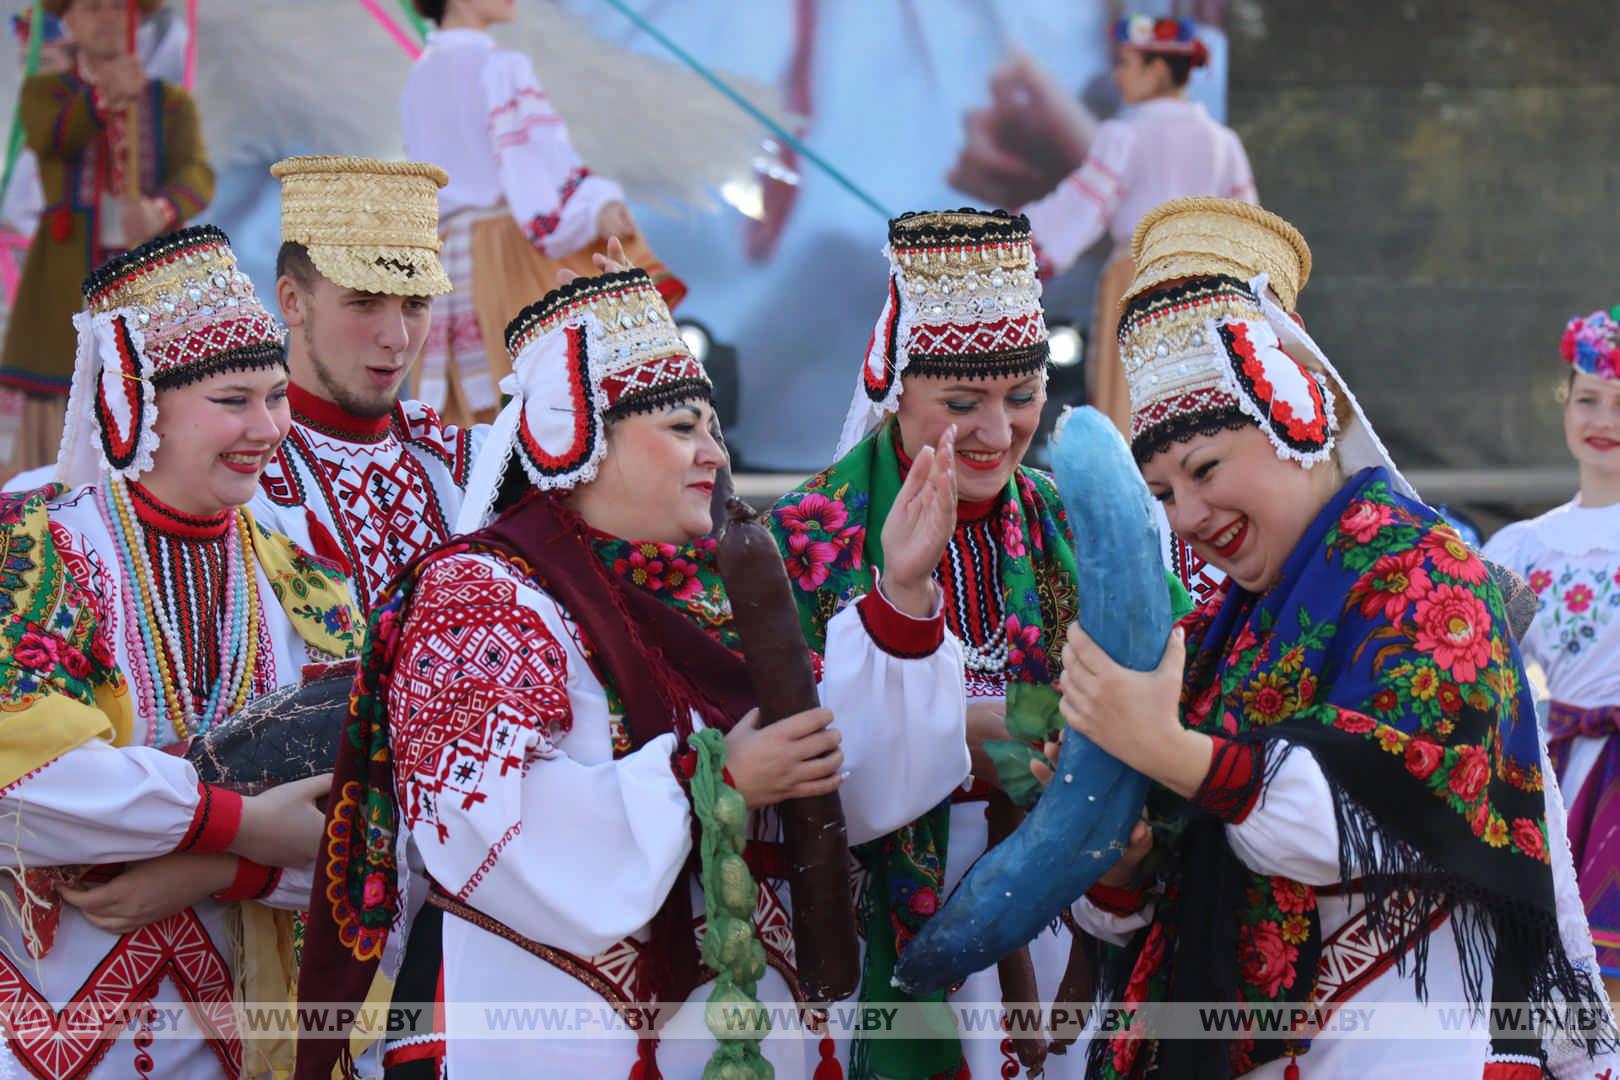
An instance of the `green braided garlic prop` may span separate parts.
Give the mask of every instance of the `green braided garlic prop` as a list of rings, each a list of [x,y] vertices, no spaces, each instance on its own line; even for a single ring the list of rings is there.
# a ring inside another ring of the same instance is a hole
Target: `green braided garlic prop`
[[[773,1080],[774,1071],[757,1046],[769,1031],[769,1016],[753,994],[766,966],[765,950],[756,933],[752,919],[756,904],[756,885],[742,855],[746,845],[747,807],[741,794],[724,781],[725,745],[722,733],[712,728],[694,732],[689,741],[698,758],[690,786],[692,808],[700,824],[701,880],[705,897],[707,929],[702,945],[702,961],[718,974],[705,1009],[705,1022],[719,1044],[705,1067],[702,1080]]]

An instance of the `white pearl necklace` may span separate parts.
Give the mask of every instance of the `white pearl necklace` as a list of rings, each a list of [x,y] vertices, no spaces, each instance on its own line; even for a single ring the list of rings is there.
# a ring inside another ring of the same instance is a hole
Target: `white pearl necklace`
[[[1008,645],[1004,635],[990,645],[977,646],[965,641],[961,642],[965,667],[969,670],[987,674],[1000,673],[1006,668],[1008,653]]]

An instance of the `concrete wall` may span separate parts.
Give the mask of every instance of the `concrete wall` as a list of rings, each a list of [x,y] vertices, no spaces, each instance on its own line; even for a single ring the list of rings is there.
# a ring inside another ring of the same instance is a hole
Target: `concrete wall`
[[[1312,246],[1316,268],[1300,305],[1312,332],[1347,376],[1398,461],[1408,468],[1566,465],[1556,390],[1565,376],[1556,351],[1563,323],[1571,315],[1620,303],[1620,5],[1612,0],[1240,0],[1227,13],[1232,52],[1229,116],[1248,146],[1264,203],[1299,226]],[[1470,506],[1491,523],[1563,499],[1567,488],[1512,506]]]

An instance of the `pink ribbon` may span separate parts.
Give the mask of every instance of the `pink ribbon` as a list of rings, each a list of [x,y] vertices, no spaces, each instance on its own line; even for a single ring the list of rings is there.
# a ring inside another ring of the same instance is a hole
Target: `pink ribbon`
[[[20,263],[25,256],[31,241],[31,237],[11,231],[0,231],[0,288],[3,292],[8,306],[13,305],[20,280]]]
[[[189,93],[195,89],[196,75],[199,0],[187,0],[187,25],[188,35],[184,54],[183,87]]]
[[[389,33],[410,59],[415,60],[420,56],[422,49],[382,6],[379,0],[360,0],[361,5],[367,10],[384,30]]]

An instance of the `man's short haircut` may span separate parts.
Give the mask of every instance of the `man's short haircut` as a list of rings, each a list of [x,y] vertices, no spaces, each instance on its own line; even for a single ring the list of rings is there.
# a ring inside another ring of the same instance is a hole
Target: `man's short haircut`
[[[277,278],[284,276],[290,277],[297,285],[306,290],[313,288],[320,275],[313,262],[305,245],[291,241],[282,243],[278,251],[275,270]]]

